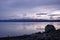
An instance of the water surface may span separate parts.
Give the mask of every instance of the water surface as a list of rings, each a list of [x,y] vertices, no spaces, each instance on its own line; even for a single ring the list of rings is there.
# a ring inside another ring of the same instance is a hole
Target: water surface
[[[22,35],[29,34],[37,32],[41,31],[39,32],[44,32],[46,30],[44,30],[46,25],[49,24],[50,24],[54,25],[56,29],[59,29],[60,27],[60,22],[0,22],[0,37],[11,36],[17,36]]]

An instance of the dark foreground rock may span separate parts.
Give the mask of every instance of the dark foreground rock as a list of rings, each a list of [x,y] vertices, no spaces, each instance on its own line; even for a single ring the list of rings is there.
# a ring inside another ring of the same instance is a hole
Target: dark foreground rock
[[[41,32],[30,34],[32,35],[26,35],[13,37],[8,37],[0,38],[0,40],[60,40],[60,29],[56,30],[53,25],[47,25],[45,28],[45,32],[41,33]]]

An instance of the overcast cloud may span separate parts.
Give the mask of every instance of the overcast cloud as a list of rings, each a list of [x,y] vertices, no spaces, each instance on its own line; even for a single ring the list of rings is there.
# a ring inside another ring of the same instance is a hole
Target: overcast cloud
[[[24,18],[25,17],[25,18],[41,18],[44,19],[45,16],[49,19],[49,16],[48,15],[52,15],[56,11],[57,16],[60,12],[57,14],[58,11],[60,11],[60,0],[0,0],[0,19],[14,19],[17,18],[20,19],[20,18]],[[37,13],[41,13],[42,12],[42,13],[48,13],[45,15],[42,16],[40,15],[40,17],[36,17],[39,16],[39,15],[36,15]],[[26,14],[26,15],[25,14]],[[25,16],[24,16],[25,15]]]

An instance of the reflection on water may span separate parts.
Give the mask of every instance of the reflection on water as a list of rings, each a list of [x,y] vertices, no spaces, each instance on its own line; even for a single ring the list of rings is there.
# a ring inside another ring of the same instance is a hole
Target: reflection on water
[[[58,22],[0,22],[0,37],[5,36],[9,36],[7,35],[12,36],[16,36],[20,35],[29,34],[37,32],[41,31],[39,32],[43,32],[45,27],[47,24],[51,24],[55,26],[56,29],[59,29],[60,27],[60,23]]]

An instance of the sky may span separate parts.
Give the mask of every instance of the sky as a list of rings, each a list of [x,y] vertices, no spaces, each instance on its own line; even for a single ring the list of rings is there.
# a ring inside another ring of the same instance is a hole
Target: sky
[[[60,19],[60,0],[0,0],[0,19],[23,19],[21,18],[30,19]]]

